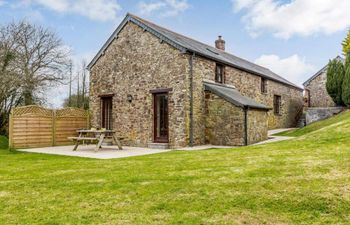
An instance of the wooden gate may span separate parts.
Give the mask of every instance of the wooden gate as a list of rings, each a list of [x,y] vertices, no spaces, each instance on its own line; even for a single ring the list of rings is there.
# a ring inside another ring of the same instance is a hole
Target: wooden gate
[[[69,137],[77,135],[76,130],[83,128],[89,128],[89,113],[84,110],[76,108],[67,108],[58,110],[48,109],[38,106],[27,106],[23,107],[20,107],[13,109],[10,116],[9,143],[10,147],[17,148],[50,147],[48,146],[68,145],[73,143],[67,139]]]

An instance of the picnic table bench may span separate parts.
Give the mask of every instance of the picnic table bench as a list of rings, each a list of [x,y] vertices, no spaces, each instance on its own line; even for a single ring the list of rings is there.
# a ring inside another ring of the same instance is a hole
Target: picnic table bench
[[[122,148],[120,141],[116,135],[114,130],[85,130],[81,129],[83,130],[76,130],[79,135],[78,137],[71,137],[67,138],[75,142],[75,147],[74,145],[73,151],[76,151],[79,145],[82,141],[97,141],[97,146],[96,144],[95,150],[96,152],[100,149],[102,145],[105,140],[110,140],[115,143],[116,143],[120,151]]]

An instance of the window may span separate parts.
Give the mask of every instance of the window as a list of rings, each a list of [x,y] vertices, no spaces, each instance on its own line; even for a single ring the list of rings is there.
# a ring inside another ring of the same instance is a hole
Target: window
[[[281,96],[275,95],[274,96],[274,112],[276,115],[280,115],[281,113]]]
[[[267,80],[265,78],[261,78],[261,93],[267,93]]]
[[[220,83],[224,83],[224,66],[219,64],[216,64],[215,75],[215,82]]]

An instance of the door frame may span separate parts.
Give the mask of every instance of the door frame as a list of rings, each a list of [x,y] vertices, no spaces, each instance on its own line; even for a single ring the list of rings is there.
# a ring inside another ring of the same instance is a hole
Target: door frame
[[[306,89],[307,95],[307,106],[310,107],[311,107],[311,94],[310,90]]]
[[[113,129],[113,95],[103,95],[105,96],[100,96],[101,105],[100,110],[101,114],[100,112],[101,123],[100,124],[101,128],[112,129]],[[104,114],[105,110],[104,105],[104,101],[106,101],[108,99],[109,102],[110,100],[110,114],[108,120],[110,128],[104,127],[103,128],[104,118]]]
[[[153,142],[156,143],[169,143],[169,95],[168,91],[164,91],[164,89],[161,90],[163,91],[156,91],[152,92],[153,102]],[[158,95],[165,95],[167,98],[167,112],[166,119],[167,127],[166,138],[162,139],[157,139],[156,135],[157,133],[157,112],[156,114],[157,105],[156,96],[160,96]]]

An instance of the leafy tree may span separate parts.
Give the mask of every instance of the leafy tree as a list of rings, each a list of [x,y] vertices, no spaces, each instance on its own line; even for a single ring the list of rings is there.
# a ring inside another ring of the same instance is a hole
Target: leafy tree
[[[342,87],[343,91],[342,92],[342,99],[345,105],[349,107],[350,105],[350,65],[346,65],[346,68],[343,82]]]
[[[21,96],[21,91],[20,87],[22,82],[18,75],[16,68],[15,59],[16,61],[16,55],[12,48],[13,44],[13,41],[7,40],[6,37],[6,31],[0,27],[0,135],[7,135],[8,131],[8,124],[9,114],[13,108],[19,105],[23,102],[23,98]]]
[[[344,76],[345,70],[344,72],[344,67],[343,63],[339,60],[335,59],[329,61],[327,72],[327,77],[326,88],[328,93],[336,104],[337,105],[344,105],[343,101],[342,100],[342,87]]]

